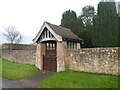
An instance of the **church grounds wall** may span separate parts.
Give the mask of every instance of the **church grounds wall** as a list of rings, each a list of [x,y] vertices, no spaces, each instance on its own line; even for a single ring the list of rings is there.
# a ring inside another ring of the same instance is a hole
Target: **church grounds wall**
[[[2,49],[1,54],[2,52],[1,57],[9,60],[13,62],[15,62],[27,64],[35,64],[36,62],[36,50],[3,50]]]
[[[68,50],[64,50],[64,57],[65,67],[69,67],[67,68],[77,71],[91,72],[96,73],[103,73],[116,75],[120,74],[119,69],[120,62],[119,61],[120,53],[118,53],[118,50],[120,50],[120,48],[116,48],[118,47],[114,48],[88,48],[73,50],[74,49]]]
[[[36,62],[36,45],[32,44],[13,44],[12,46],[12,50],[10,50],[10,44],[9,43],[5,43],[3,44],[2,45],[2,50],[0,50],[0,57],[7,59],[13,62],[15,62],[27,64],[35,64]]]
[[[2,49],[5,50],[10,50],[10,46],[12,49],[13,50],[35,50],[37,45],[33,44],[14,44],[10,45],[10,43],[3,43],[2,45]]]
[[[120,74],[119,70],[120,60],[120,47],[108,48],[94,48],[70,49],[65,49],[65,46],[63,46],[67,43],[63,42],[58,42],[57,45],[58,45],[57,48],[57,71],[64,71],[67,66],[70,69],[77,71],[91,72],[96,73],[103,73],[116,75]],[[15,62],[23,63],[28,64],[34,64],[40,69],[42,69],[42,54],[40,53],[44,53],[45,48],[44,50],[43,48],[45,47],[44,44],[40,45],[39,43],[37,46],[37,49],[31,50],[0,50],[0,57],[2,57],[12,61]]]

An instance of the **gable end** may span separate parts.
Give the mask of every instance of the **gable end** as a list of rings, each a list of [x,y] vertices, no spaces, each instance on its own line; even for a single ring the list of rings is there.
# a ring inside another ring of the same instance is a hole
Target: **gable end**
[[[62,41],[62,37],[54,32],[49,25],[45,22],[44,22],[40,30],[37,35],[33,40],[34,43],[36,43],[44,41],[51,40]],[[49,33],[50,33],[50,37],[49,38]],[[46,36],[47,34],[48,36]],[[42,41],[42,39],[43,39],[43,40]],[[40,41],[39,42],[39,40],[40,40]]]

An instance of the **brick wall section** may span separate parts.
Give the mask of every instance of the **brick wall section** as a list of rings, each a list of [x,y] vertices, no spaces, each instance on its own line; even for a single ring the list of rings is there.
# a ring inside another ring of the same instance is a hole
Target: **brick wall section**
[[[87,48],[89,49],[85,49],[71,50],[64,50],[64,54],[65,66],[66,66],[73,70],[78,71],[92,72],[95,73],[103,73],[117,75],[118,73],[119,68],[118,64],[120,64],[118,56],[118,48]]]
[[[36,50],[2,50],[2,56],[0,56],[11,61],[20,63],[31,64],[35,64],[36,62]]]
[[[57,72],[62,71],[66,70],[65,69],[64,60],[64,55],[63,57],[64,52],[63,51],[65,47],[66,42],[57,42]]]
[[[43,55],[45,55],[45,52],[46,48],[44,43],[41,43],[37,45],[36,56],[36,65],[41,71],[43,68]]]

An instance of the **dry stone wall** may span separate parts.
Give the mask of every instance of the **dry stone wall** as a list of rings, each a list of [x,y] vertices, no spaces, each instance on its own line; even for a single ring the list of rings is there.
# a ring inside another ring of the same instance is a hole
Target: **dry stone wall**
[[[12,50],[35,50],[37,45],[35,44],[36,45],[32,44],[14,44],[10,45],[9,43],[6,43],[2,44],[2,49],[5,50],[10,50],[10,46]]]
[[[0,50],[0,57],[2,57],[2,50]]]
[[[57,50],[58,51],[57,55],[57,71],[61,71],[65,70],[65,67],[69,67],[67,68],[77,71],[91,72],[96,73],[103,73],[116,75],[120,74],[119,69],[120,61],[119,55],[120,57],[120,48],[114,47],[116,48],[93,48],[75,49],[62,49],[61,47],[64,47],[64,45],[62,46],[62,44],[59,44],[60,48],[59,46]],[[43,50],[43,48],[39,49],[44,45],[38,45],[36,53],[36,49],[32,50],[0,50],[0,57],[2,57],[12,61],[15,62],[29,64],[34,64],[40,69],[42,69],[42,57],[41,57]],[[60,49],[63,51],[59,51]],[[62,56],[59,56],[60,55]]]
[[[27,64],[35,64],[36,62],[36,50],[2,50],[2,54],[1,57],[9,60],[15,62]]]
[[[119,70],[119,64],[120,66],[118,51],[120,48],[89,48],[87,49],[86,47],[85,49],[71,50],[64,50],[64,58],[65,66],[69,68],[70,69],[77,71],[93,72],[94,73],[104,73],[109,74],[118,75],[118,72],[120,75]]]

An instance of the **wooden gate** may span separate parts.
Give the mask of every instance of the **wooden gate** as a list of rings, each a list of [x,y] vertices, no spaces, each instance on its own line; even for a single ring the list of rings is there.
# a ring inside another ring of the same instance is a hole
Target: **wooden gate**
[[[57,69],[57,63],[56,58],[57,60],[56,53],[56,43],[54,42],[55,43],[51,42],[53,43],[46,43],[46,51],[44,56],[43,57],[43,70],[51,71],[55,71],[56,73]]]

